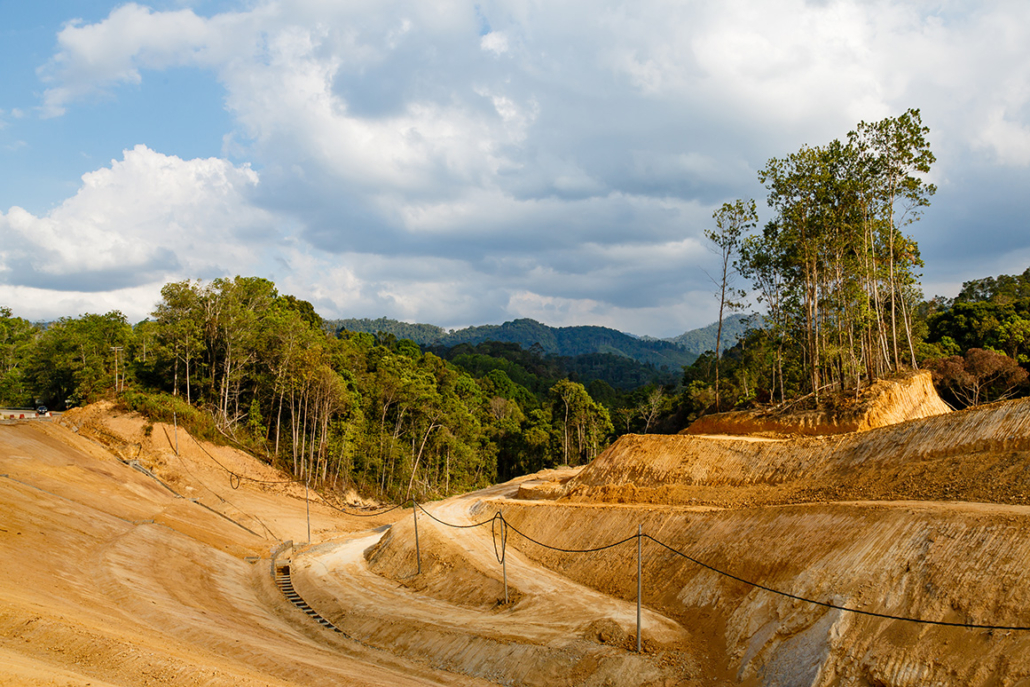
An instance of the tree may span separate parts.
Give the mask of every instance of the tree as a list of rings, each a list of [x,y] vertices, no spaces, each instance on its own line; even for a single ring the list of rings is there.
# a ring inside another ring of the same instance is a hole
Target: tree
[[[30,323],[22,318],[12,316],[10,309],[0,306],[0,404],[11,406],[29,405],[33,400],[25,384],[25,371],[33,341],[37,334],[36,328]]]
[[[1003,353],[986,349],[973,348],[966,351],[965,356],[954,356],[926,361],[926,367],[932,371],[936,383],[952,391],[959,400],[967,406],[974,407],[984,403],[1011,398],[1016,392],[1018,386],[1026,382],[1029,373]]]
[[[725,203],[713,214],[716,224],[716,229],[705,230],[705,235],[711,241],[719,260],[719,277],[712,280],[716,285],[719,302],[718,328],[716,337],[715,364],[716,371],[715,384],[716,405],[719,405],[719,363],[721,356],[721,345],[724,310],[733,311],[744,307],[739,300],[745,296],[745,292],[734,287],[734,275],[737,269],[734,259],[743,236],[757,225],[757,212],[754,200],[745,201],[738,199],[733,204]]]
[[[642,403],[638,406],[638,414],[645,420],[644,434],[646,435],[651,425],[657,418],[662,408],[664,397],[664,392],[663,388],[659,386],[654,388],[646,397]]]
[[[911,366],[916,369],[917,363],[909,313],[912,302],[910,286],[913,267],[922,265],[913,240],[902,235],[901,228],[918,220],[937,190],[933,184],[924,183],[918,174],[927,174],[935,160],[927,139],[928,127],[922,126],[920,109],[910,109],[898,117],[889,117],[875,123],[860,122],[855,131],[849,133],[849,145],[860,152],[865,170],[869,200],[879,221],[880,241],[885,250],[894,365],[901,361],[898,353],[897,314],[900,309],[910,354]]]
[[[96,400],[114,389],[115,353],[113,349],[126,346],[132,338],[132,330],[122,313],[113,311],[103,315],[87,314],[78,319],[64,318],[52,324],[40,335],[32,352],[26,371],[27,380],[36,396],[50,406],[61,408],[69,401],[74,404]]]

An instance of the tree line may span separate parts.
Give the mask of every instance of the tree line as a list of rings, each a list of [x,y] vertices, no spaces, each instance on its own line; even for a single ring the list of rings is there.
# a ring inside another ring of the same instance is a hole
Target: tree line
[[[157,419],[190,422],[202,436],[242,446],[300,478],[321,485],[348,486],[385,499],[437,497],[487,485],[504,478],[562,464],[576,465],[589,461],[608,445],[615,431],[606,407],[592,399],[583,384],[567,379],[551,379],[546,387],[532,374],[516,383],[501,366],[481,366],[474,374],[406,339],[345,331],[329,334],[309,303],[278,292],[273,282],[251,276],[209,282],[185,281],[166,284],[151,318],[131,326],[122,313],[90,314],[37,326],[0,309],[0,403],[7,405],[42,403],[57,409],[110,396]]]

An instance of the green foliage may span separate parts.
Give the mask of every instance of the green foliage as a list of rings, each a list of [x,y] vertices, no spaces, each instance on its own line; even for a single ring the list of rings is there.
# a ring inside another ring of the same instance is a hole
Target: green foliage
[[[87,314],[77,319],[63,318],[47,327],[37,338],[27,362],[26,383],[36,398],[51,407],[59,408],[97,400],[113,388],[117,353],[114,348],[124,348],[132,337],[132,329],[121,312],[113,311],[104,315]]]
[[[777,395],[782,401],[794,394],[813,393],[815,400],[826,389],[854,388],[907,367],[916,367],[920,331],[916,317],[921,297],[917,270],[922,264],[917,244],[901,230],[919,218],[936,189],[922,180],[934,161],[918,109],[873,123],[861,122],[843,143],[837,139],[822,147],[805,147],[784,158],[771,158],[759,176],[769,192],[768,203],[777,216],[760,231],[741,240],[738,270],[750,281],[767,311],[761,326],[766,335],[742,345],[733,401]]]
[[[17,407],[31,405],[34,399],[26,383],[26,363],[38,333],[37,329],[25,319],[13,317],[9,308],[0,307],[0,405]]]
[[[120,394],[119,401],[126,409],[137,412],[151,420],[181,426],[199,439],[219,442],[223,440],[216,430],[214,420],[211,415],[191,405],[180,397],[162,392],[148,391],[131,388]]]
[[[974,348],[989,348],[1002,351],[1011,358],[1021,363],[1030,363],[1030,297],[1012,300],[1006,296],[990,300],[957,300],[952,307],[934,314],[928,318],[928,342],[937,348],[926,351],[926,358],[944,357]]]
[[[427,324],[412,324],[383,317],[378,319],[356,318],[333,320],[326,321],[324,326],[330,333],[335,334],[345,330],[349,332],[360,332],[374,334],[381,332],[390,333],[398,339],[409,339],[422,346],[430,346],[438,342],[446,336],[447,332],[438,326]]]
[[[954,300],[954,304],[984,302],[990,302],[1002,305],[1015,301],[1030,298],[1030,267],[1022,275],[1002,275],[964,282],[961,291]]]
[[[156,421],[177,422],[204,439],[234,442],[317,485],[355,488],[383,498],[438,497],[491,484],[497,480],[571,460],[575,463],[592,459],[608,442],[613,430],[606,409],[592,400],[580,383],[563,382],[573,395],[550,394],[561,366],[515,344],[491,344],[463,350],[464,368],[389,332],[330,334],[309,303],[279,294],[271,281],[239,276],[210,282],[186,281],[166,284],[151,318],[131,328],[120,313],[64,318],[41,331],[0,310],[0,350],[5,394],[12,397],[35,395],[54,407],[115,395],[115,364],[125,389],[118,395],[122,403]],[[562,414],[556,422],[556,406],[561,402]]]

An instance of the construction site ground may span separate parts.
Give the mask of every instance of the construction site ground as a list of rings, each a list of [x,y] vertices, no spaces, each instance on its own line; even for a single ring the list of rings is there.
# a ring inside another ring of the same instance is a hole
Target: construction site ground
[[[424,506],[416,515],[407,507],[372,517],[356,496],[330,504],[257,459],[230,448],[198,443],[183,431],[99,404],[55,418],[0,424],[0,685],[877,685],[1030,685],[1030,580],[1030,403],[1019,401],[829,437],[626,436],[588,466],[542,473]],[[340,631],[324,628],[287,600],[273,581],[273,550],[303,601]],[[641,541],[643,652],[636,650],[637,528],[648,536]],[[503,527],[496,512],[509,524],[502,568]],[[622,542],[591,553],[568,552]]]

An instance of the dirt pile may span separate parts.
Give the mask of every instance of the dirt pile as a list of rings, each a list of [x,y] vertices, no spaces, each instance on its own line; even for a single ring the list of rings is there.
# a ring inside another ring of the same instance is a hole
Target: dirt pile
[[[846,395],[834,398],[815,410],[798,410],[792,406],[720,413],[701,417],[685,430],[682,434],[737,435],[757,434],[772,435],[785,434],[818,435],[835,434],[862,431],[951,412],[950,408],[941,400],[932,383],[931,374],[927,371],[919,371],[894,379],[879,380],[856,396]]]
[[[600,507],[590,504],[533,503],[493,500],[485,505],[502,509],[514,526],[536,540],[584,550],[634,535],[640,524],[644,532],[714,568],[796,596],[875,613],[955,623],[1030,627],[1030,547],[1024,535],[1030,508],[1014,506],[915,503],[815,504],[757,509],[721,509]],[[883,686],[1023,684],[1030,671],[1030,632],[937,626],[855,614],[773,594],[704,568],[645,539],[643,549],[644,603],[691,629],[693,650],[725,659],[732,685],[877,685]],[[617,597],[632,601],[636,594],[636,542],[598,553],[578,554],[548,550],[516,536],[512,542],[527,559]]]

